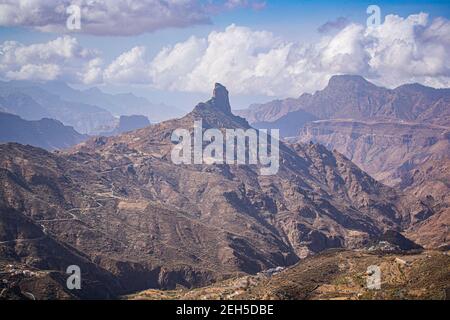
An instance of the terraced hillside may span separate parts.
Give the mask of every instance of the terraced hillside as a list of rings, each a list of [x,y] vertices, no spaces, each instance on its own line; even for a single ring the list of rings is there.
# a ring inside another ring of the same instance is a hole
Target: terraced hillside
[[[450,259],[448,252],[428,251],[413,254],[397,253],[385,254],[360,251],[352,251],[331,250],[308,258],[291,267],[273,275],[262,273],[256,275],[235,278],[203,288],[188,290],[173,290],[169,291],[149,290],[125,297],[131,299],[249,299],[352,299],[450,299]],[[366,284],[367,278],[370,274],[366,269],[372,265],[378,265],[381,270],[381,286],[380,290],[368,289]]]

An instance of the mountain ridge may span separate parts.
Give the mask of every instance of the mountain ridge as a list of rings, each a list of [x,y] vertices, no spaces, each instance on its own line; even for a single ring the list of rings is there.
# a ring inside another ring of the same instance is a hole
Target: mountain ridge
[[[360,76],[346,75],[336,75],[331,77],[326,87],[312,94],[303,94],[298,98],[290,98],[283,100],[276,100],[263,104],[253,106],[249,109],[239,110],[237,114],[248,119],[250,123],[265,121],[274,121],[288,115],[289,112],[301,110],[308,112],[320,119],[347,118],[350,114],[352,119],[363,120],[369,118],[409,120],[423,121],[429,123],[444,124],[450,122],[449,111],[442,106],[450,104],[450,89],[437,89],[417,84],[406,84],[393,89],[389,89],[376,86]],[[403,108],[405,100],[409,102],[407,109]],[[431,115],[426,109],[432,110]],[[411,90],[416,94],[411,96]]]

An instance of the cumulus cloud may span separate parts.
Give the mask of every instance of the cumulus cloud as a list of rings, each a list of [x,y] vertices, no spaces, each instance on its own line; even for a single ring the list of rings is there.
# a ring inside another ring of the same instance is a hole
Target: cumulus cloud
[[[147,63],[145,59],[145,47],[138,46],[122,54],[113,61],[104,71],[104,81],[112,83],[148,83],[150,80],[148,61]]]
[[[13,41],[7,41],[0,45],[0,78],[46,80],[61,79],[73,83],[146,84],[158,89],[189,92],[210,92],[211,83],[222,82],[235,94],[253,94],[273,96],[296,96],[304,92],[311,92],[323,88],[331,76],[337,74],[359,74],[380,85],[394,87],[409,82],[417,82],[436,87],[450,87],[450,21],[443,18],[429,19],[427,14],[421,13],[404,18],[394,15],[387,15],[382,26],[372,27],[351,23],[333,35],[323,35],[321,39],[313,43],[288,42],[268,31],[260,31],[241,26],[231,25],[224,30],[211,32],[206,38],[193,36],[172,46],[163,47],[153,58],[148,55],[144,46],[137,46],[121,54],[108,64],[104,65],[99,51],[83,48],[74,37],[66,36],[45,43],[26,45]]]
[[[77,39],[69,36],[63,36],[49,42],[27,45],[14,41],[6,41],[0,44],[0,75],[2,78],[19,80],[51,80],[60,79],[72,82],[76,82],[91,83],[101,81],[102,72],[101,67],[102,62],[98,51],[86,49],[79,45]]]
[[[362,75],[378,84],[392,87],[408,82],[418,82],[439,87],[448,87],[450,83],[450,21],[441,18],[430,20],[427,14],[421,13],[404,18],[394,15],[387,15],[384,23],[377,27],[367,27],[359,24],[351,23],[332,36],[324,36],[315,43],[307,44],[286,42],[267,31],[254,31],[249,28],[232,25],[220,32],[214,31],[205,39],[191,39],[177,44],[171,48],[164,48],[150,64],[151,84],[158,88],[188,91],[209,91],[211,83],[219,81],[227,85],[232,92],[241,93],[286,96],[297,95],[302,92],[312,92],[325,86],[331,75],[348,73]]]
[[[71,5],[78,5],[81,10],[81,28],[78,32],[96,35],[112,35],[124,36],[135,35],[172,27],[184,27],[194,25],[210,23],[210,15],[227,10],[245,7],[260,9],[264,7],[264,2],[247,0],[208,1],[190,0],[72,0],[3,0],[0,4],[0,26],[16,26],[31,27],[41,31],[56,32],[69,32],[66,28],[66,21],[69,16],[65,10]]]
[[[365,48],[371,58],[368,64],[375,77],[391,86],[400,83],[406,78],[414,79],[420,82],[429,83],[433,82],[439,85],[448,86],[450,73],[450,35],[449,31],[450,25],[449,20],[438,19],[431,22],[426,14],[422,13],[417,15],[412,15],[405,19],[394,15],[386,16],[385,23],[376,28],[369,28],[366,33],[367,44]]]
[[[179,43],[172,47],[164,47],[151,62],[149,68],[153,86],[160,88],[175,90],[178,90],[181,83],[187,84],[188,79],[185,77],[190,74],[192,71],[201,61],[208,44],[206,39],[202,39],[195,37],[190,37],[187,41]]]
[[[266,80],[274,79],[275,75],[284,68],[286,56],[289,52],[288,45],[283,44],[281,40],[275,37],[271,33],[263,31],[253,31],[248,28],[231,25],[223,32],[212,32],[207,39],[192,38],[185,42],[177,44],[172,48],[164,48],[151,63],[151,72],[153,80],[153,85],[159,88],[169,88],[174,90],[195,91],[204,91],[212,82],[222,81],[226,82],[232,79],[238,85],[242,86],[238,92],[251,91],[253,86],[258,85],[254,83],[250,84],[245,80],[260,78],[260,86],[271,88]],[[231,85],[232,90],[238,89]]]

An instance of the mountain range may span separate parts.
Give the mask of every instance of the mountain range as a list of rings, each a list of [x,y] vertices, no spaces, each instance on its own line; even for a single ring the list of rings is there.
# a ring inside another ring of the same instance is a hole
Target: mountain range
[[[141,97],[137,97],[132,94],[108,94],[95,87],[90,89],[82,90],[73,89],[64,82],[55,81],[45,82],[15,81],[0,82],[0,111],[17,115],[26,120],[39,120],[43,118],[52,118],[72,127],[80,133],[94,135],[102,132],[114,130],[120,116],[143,115],[155,121],[159,121],[182,115],[182,112],[175,108],[160,104],[154,104]]]
[[[197,105],[187,116],[112,137],[94,137],[68,150],[51,153],[42,149],[13,143],[0,145],[0,205],[1,211],[0,266],[6,280],[5,294],[24,296],[31,290],[40,298],[57,297],[108,297],[153,288],[167,289],[200,286],[236,275],[254,274],[269,268],[291,265],[304,258],[331,248],[361,249],[382,237],[386,230],[407,231],[434,216],[434,209],[410,195],[379,183],[338,152],[333,152],[318,144],[280,143],[280,166],[278,174],[271,176],[259,175],[258,165],[238,165],[224,164],[202,165],[174,164],[171,160],[171,133],[178,128],[192,129],[194,121],[202,119],[204,128],[251,128],[246,120],[233,114],[229,105],[228,90],[216,83],[212,100]],[[66,289],[64,273],[67,265],[80,264],[88,284],[87,290],[77,293]]]
[[[304,94],[295,99],[278,100],[254,106],[236,113],[246,117],[254,127],[278,127],[281,134],[291,142],[320,143],[330,150],[337,150],[377,180],[385,184],[409,193],[441,212],[420,226],[426,236],[417,237],[410,235],[423,245],[431,247],[448,242],[450,218],[449,213],[450,175],[447,169],[450,165],[450,89],[436,89],[417,84],[406,84],[393,89],[389,89],[377,86],[359,76],[349,75],[331,76],[327,87],[313,94]]]
[[[406,84],[393,89],[389,89],[377,86],[360,76],[352,75],[337,75],[331,77],[328,84],[324,89],[311,94],[304,93],[298,98],[272,101],[264,104],[253,105],[245,110],[238,110],[237,114],[244,117],[252,124],[264,121],[273,122],[287,116],[292,112],[301,110],[310,114],[319,120],[332,119],[353,119],[365,121],[371,119],[388,119],[420,122],[447,126],[450,122],[450,111],[448,107],[450,100],[450,89],[437,89],[417,84]],[[304,121],[300,121],[299,129]]]
[[[16,142],[22,144],[38,147],[51,151],[63,149],[67,149],[89,138],[89,135],[78,133],[73,127],[64,125],[58,120],[43,118],[39,120],[25,120],[18,116],[10,113],[0,112],[0,143]],[[112,130],[99,133],[99,135],[107,136],[111,136],[142,128],[150,125],[148,118],[141,115],[132,115],[130,116],[121,116]]]

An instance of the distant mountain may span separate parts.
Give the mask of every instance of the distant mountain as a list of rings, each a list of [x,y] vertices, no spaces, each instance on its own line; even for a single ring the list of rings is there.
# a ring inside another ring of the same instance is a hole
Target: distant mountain
[[[38,120],[44,117],[52,118],[74,127],[78,132],[96,135],[100,133],[112,131],[118,123],[117,119],[123,115],[143,115],[157,122],[181,116],[185,113],[176,108],[162,104],[153,104],[146,99],[129,93],[121,94],[108,94],[95,87],[90,89],[82,90],[73,89],[64,82],[58,81],[41,82],[23,81],[10,81],[8,82],[0,82],[0,111],[16,114],[27,120]]]
[[[0,112],[0,143],[13,142],[35,146],[49,150],[62,149],[70,147],[87,139],[88,135],[83,135],[77,132],[71,127],[63,125],[62,123],[56,120],[45,118],[38,120],[28,121],[23,119],[18,116],[6,113]]]
[[[49,92],[42,88],[40,84],[26,81],[11,81],[9,82],[0,82],[0,108],[4,111],[18,115],[24,119],[29,120],[37,120],[43,117],[47,117],[58,120],[66,125],[73,126],[78,132],[92,134],[113,127],[116,121],[111,113],[97,106],[83,103],[70,101],[62,99],[59,95]]]
[[[194,121],[202,119],[204,128],[234,129],[249,129],[250,125],[242,118],[232,114],[226,88],[216,83],[212,99],[198,105],[183,118],[167,121],[113,137],[94,137],[64,152],[50,153],[38,148],[16,144],[0,145],[0,184],[9,187],[0,189],[0,209],[20,216],[21,220],[7,219],[2,228],[9,230],[21,230],[16,225],[26,223],[37,232],[33,234],[18,232],[1,233],[0,273],[10,274],[5,265],[17,265],[21,268],[34,268],[43,273],[50,268],[64,273],[62,265],[37,263],[45,260],[48,253],[33,248],[45,248],[44,240],[58,242],[96,265],[96,269],[112,275],[114,279],[97,278],[98,293],[107,288],[121,288],[115,293],[122,294],[150,288],[170,289],[205,285],[227,277],[256,273],[269,268],[291,265],[300,259],[333,248],[360,248],[390,229],[401,231],[422,221],[434,213],[428,206],[403,193],[379,183],[338,152],[332,152],[317,144],[280,144],[280,167],[277,175],[263,176],[258,173],[262,165],[202,164],[176,164],[170,159],[174,144],[170,138],[175,129],[185,128],[192,133]],[[53,256],[66,254],[61,248],[54,247]],[[41,279],[37,276],[26,279],[30,284]],[[97,273],[82,269],[92,278]]]
[[[147,117],[140,115],[132,115],[130,116],[120,116],[120,118],[116,128],[114,130],[107,132],[100,133],[100,135],[109,136],[115,135],[135,130],[140,129],[146,127],[150,125],[150,122]]]
[[[248,109],[239,111],[238,114],[244,117],[251,123],[264,121],[272,122],[294,111],[303,110],[315,116],[319,119],[354,119],[358,120],[391,119],[424,122],[445,125],[450,123],[450,89],[436,89],[416,84],[407,84],[391,90],[386,88],[379,87],[369,82],[362,77],[350,75],[332,76],[324,89],[312,94],[304,94],[296,99],[277,100],[263,104],[255,105]]]
[[[0,111],[16,114],[27,120],[39,120],[46,117],[48,118],[52,116],[48,111],[29,96],[20,92],[5,93],[5,91],[4,96],[0,96]]]
[[[102,92],[99,88],[95,87],[84,90],[77,90],[72,88],[65,83],[60,81],[51,81],[39,85],[44,89],[51,93],[59,95],[63,99],[70,101],[93,105],[100,107],[108,111],[116,117],[123,115],[143,115],[157,122],[182,116],[184,112],[172,106],[168,106],[164,104],[155,104],[142,97],[138,97],[131,93],[115,94],[110,94]]]

